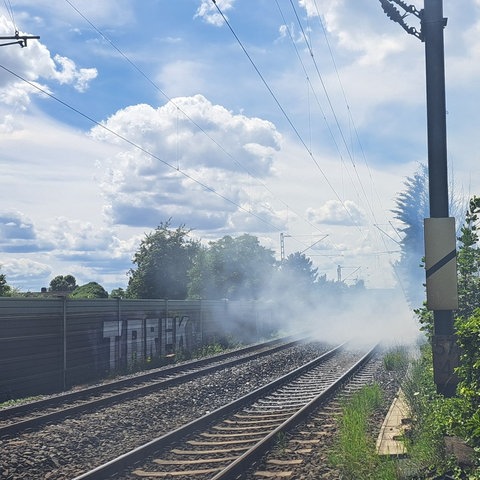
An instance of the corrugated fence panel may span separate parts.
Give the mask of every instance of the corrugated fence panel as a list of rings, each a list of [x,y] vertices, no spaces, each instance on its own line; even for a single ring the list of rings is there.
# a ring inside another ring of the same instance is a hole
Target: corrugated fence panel
[[[67,332],[66,341],[66,387],[89,381],[105,375],[109,372],[109,342],[103,338],[103,326],[105,322],[117,321],[117,311],[118,301],[109,299],[81,300],[74,300],[66,299]]]
[[[56,299],[50,300],[0,298],[0,398],[7,398],[18,394],[57,390],[63,387],[63,302]]]
[[[204,344],[215,341],[229,335],[238,340],[253,340],[258,331],[258,305],[254,302],[223,301],[127,300],[114,299],[72,300],[64,297],[46,298],[0,298],[0,401],[19,396],[44,393],[61,390],[77,384],[88,382],[113,372],[137,368],[150,363],[156,365],[170,355],[183,351],[192,352]]]

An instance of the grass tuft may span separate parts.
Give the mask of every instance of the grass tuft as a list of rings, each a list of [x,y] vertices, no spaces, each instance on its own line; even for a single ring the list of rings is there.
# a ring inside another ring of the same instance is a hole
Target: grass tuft
[[[375,440],[371,438],[368,429],[370,416],[382,405],[382,392],[377,384],[364,387],[352,397],[343,405],[341,415],[339,419],[339,435],[332,451],[331,459],[334,466],[340,470],[342,478],[346,480],[367,480],[372,479],[393,480],[397,478],[397,472],[396,463],[390,459],[382,459],[376,455],[375,446]]]
[[[404,370],[408,367],[409,361],[409,355],[407,349],[404,347],[399,346],[393,348],[386,352],[383,358],[383,362],[386,370],[389,371],[400,371]]]

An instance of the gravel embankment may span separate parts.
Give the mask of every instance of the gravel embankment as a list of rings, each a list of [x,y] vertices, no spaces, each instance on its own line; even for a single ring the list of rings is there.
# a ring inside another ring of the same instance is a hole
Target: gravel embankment
[[[339,417],[341,410],[338,398],[334,398],[328,404],[330,411],[320,417],[313,415],[308,421],[308,427],[301,425],[298,430],[308,430],[329,433],[316,437],[317,443],[310,453],[301,457],[302,461],[300,465],[290,468],[286,466],[286,470],[293,470],[293,478],[300,480],[341,480],[345,478],[339,470],[332,466],[331,457],[334,444],[337,438]],[[372,439],[376,439],[391,404],[398,391],[403,375],[400,371],[392,372],[385,369],[381,354],[376,359],[376,369],[372,381],[380,386],[383,393],[383,400],[381,406],[370,420],[368,429]],[[284,457],[281,451],[276,451],[271,457],[280,458]],[[251,474],[245,478],[251,479],[259,477]],[[294,438],[296,434],[289,434],[287,439]]]
[[[27,479],[32,480],[39,479],[43,480],[70,479],[127,451],[184,424],[249,392],[296,368],[327,350],[322,344],[309,344],[288,349],[267,358],[262,358],[209,375],[176,387],[168,388],[163,391],[68,419],[56,425],[48,425],[38,431],[20,434],[15,439],[1,439],[0,478],[7,480]]]

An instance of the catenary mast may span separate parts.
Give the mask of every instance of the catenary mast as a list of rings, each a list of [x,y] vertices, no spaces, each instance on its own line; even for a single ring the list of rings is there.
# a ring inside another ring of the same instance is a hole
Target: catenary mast
[[[455,221],[449,214],[445,85],[444,46],[443,31],[448,21],[443,16],[443,0],[424,0],[424,9],[420,11],[400,0],[380,0],[382,7],[389,18],[398,23],[410,34],[420,39],[425,45],[428,162],[429,186],[430,218],[425,219],[425,259],[427,294],[427,307],[434,312],[434,329],[432,341],[434,369],[434,379],[438,392],[449,397],[454,396],[458,381],[453,369],[458,365],[458,349],[454,333],[453,310],[458,307],[456,261],[456,244]],[[418,18],[421,26],[420,31],[406,23],[405,18],[411,14]],[[405,13],[401,13],[394,4],[403,9]]]

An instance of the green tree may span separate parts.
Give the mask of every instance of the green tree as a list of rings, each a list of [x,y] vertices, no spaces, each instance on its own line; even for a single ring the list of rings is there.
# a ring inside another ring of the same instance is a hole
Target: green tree
[[[54,292],[73,292],[77,287],[76,280],[73,275],[58,275],[51,280],[49,288],[49,291]]]
[[[480,307],[480,279],[479,275],[480,261],[480,252],[478,248],[478,225],[480,210],[480,197],[473,196],[470,200],[464,223],[461,229],[461,233],[458,239],[460,243],[457,255],[458,287],[459,307],[455,315],[466,319],[470,317],[476,309]]]
[[[397,195],[395,202],[396,207],[392,211],[397,219],[404,225],[400,230],[403,234],[400,244],[401,252],[400,260],[394,263],[395,269],[404,288],[408,300],[413,307],[421,305],[425,297],[423,285],[425,278],[425,273],[421,265],[424,254],[424,218],[429,217],[428,178],[428,171],[426,165],[421,165],[413,177],[407,177],[404,183],[406,189]]]
[[[294,281],[299,282],[303,288],[309,288],[316,282],[318,273],[318,268],[314,268],[311,259],[304,254],[299,252],[294,253],[289,255],[282,264],[280,268],[287,275],[293,277]]]
[[[187,237],[190,232],[183,225],[174,230],[170,228],[170,220],[159,225],[153,233],[147,234],[141,242],[138,251],[134,254],[133,262],[137,267],[129,270],[128,274],[129,278],[127,290],[127,298],[150,298],[183,299],[187,298],[188,278],[188,272],[193,265],[193,261],[199,249],[199,243]]]
[[[213,266],[214,260],[213,255],[206,246],[199,246],[197,254],[191,267],[188,272],[188,276],[189,280],[188,285],[188,298],[195,299],[211,299],[222,298],[217,296],[215,274]]]
[[[12,292],[12,288],[7,284],[6,275],[4,274],[0,274],[0,297],[11,296]]]
[[[299,251],[291,254],[279,264],[277,273],[273,278],[271,289],[272,294],[277,298],[283,296],[287,290],[290,296],[305,300],[310,299],[310,295],[314,293],[314,289],[318,278],[318,269],[313,267],[312,260]]]
[[[190,280],[189,287],[189,297],[215,299],[225,298],[234,299],[256,299],[261,295],[274,270],[276,263],[273,251],[260,245],[257,237],[248,234],[244,234],[236,238],[226,236],[215,242],[210,242],[208,248],[203,248],[197,257],[194,265],[189,273]]]
[[[453,420],[457,424],[468,441],[480,451],[480,309],[477,309],[468,319],[460,318],[456,321],[458,343],[461,351],[460,365],[457,371],[460,380],[457,391],[461,400],[463,400],[463,408],[460,415],[455,415]]]
[[[76,299],[83,298],[89,299],[102,298],[108,298],[108,293],[101,285],[96,282],[90,282],[86,284],[78,287],[70,294],[70,298]]]
[[[126,291],[121,287],[115,289],[114,290],[113,288],[109,296],[112,298],[125,298],[126,296]]]

